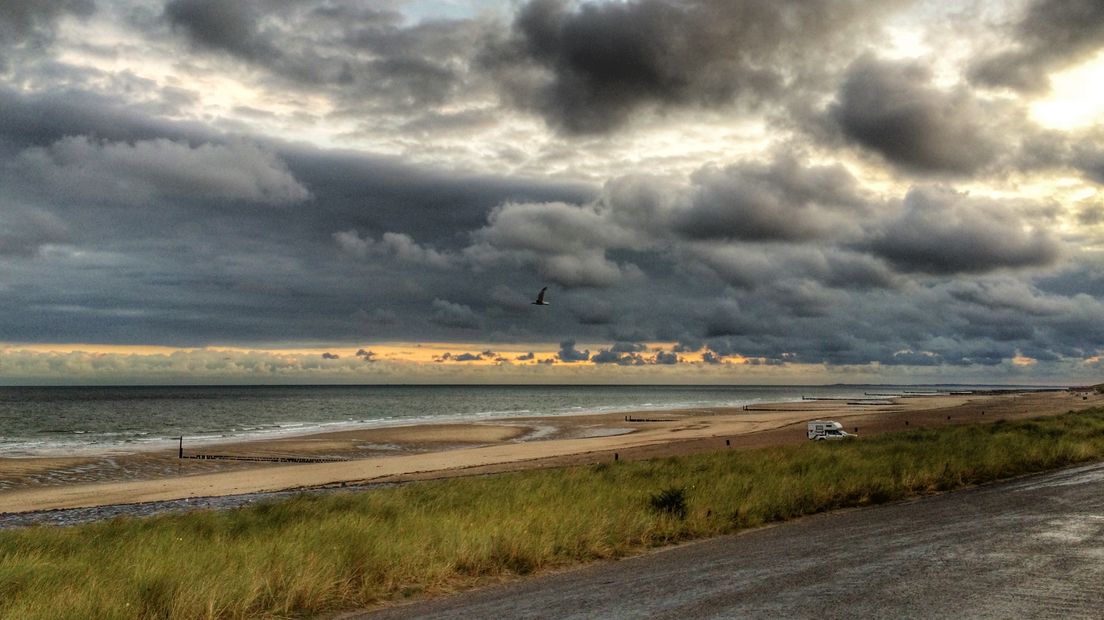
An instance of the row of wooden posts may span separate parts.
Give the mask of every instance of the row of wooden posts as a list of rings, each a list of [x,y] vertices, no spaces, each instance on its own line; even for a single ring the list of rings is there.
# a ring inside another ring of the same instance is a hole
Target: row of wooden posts
[[[283,456],[256,456],[234,455],[208,454],[193,454],[185,455],[183,449],[183,436],[179,438],[178,459],[209,460],[227,460],[257,462],[300,463],[314,463],[337,462],[347,461],[347,459],[335,457],[305,457]]]

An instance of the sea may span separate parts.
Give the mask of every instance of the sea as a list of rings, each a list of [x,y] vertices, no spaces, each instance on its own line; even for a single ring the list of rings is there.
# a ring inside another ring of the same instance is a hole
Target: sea
[[[989,388],[993,386],[875,386],[853,385],[813,386],[765,386],[453,385],[395,386],[156,386],[96,387],[0,387],[0,457],[24,457],[90,454],[127,453],[173,447],[181,436],[188,446],[357,428],[545,416],[712,407],[737,407],[759,403],[799,401],[805,398],[862,398],[872,394]]]

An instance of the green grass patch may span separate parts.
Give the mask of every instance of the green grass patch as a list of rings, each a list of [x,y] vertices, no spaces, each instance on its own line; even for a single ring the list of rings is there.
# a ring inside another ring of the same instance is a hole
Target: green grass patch
[[[244,509],[127,519],[64,528],[40,527],[0,532],[0,618],[287,618],[357,607],[418,594],[454,591],[506,577],[638,553],[646,548],[715,535],[836,508],[871,505],[1104,458],[1104,409],[1050,418],[909,432],[842,442],[820,442],[782,447],[427,482],[368,492],[299,497]]]

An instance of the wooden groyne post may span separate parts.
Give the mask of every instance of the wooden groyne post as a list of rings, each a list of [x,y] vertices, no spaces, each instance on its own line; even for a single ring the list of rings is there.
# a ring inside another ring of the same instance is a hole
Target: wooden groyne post
[[[285,456],[247,456],[231,455],[209,454],[195,454],[185,457],[183,453],[183,436],[179,436],[178,459],[207,460],[227,460],[261,462],[290,463],[316,463],[343,462],[349,460],[341,457],[307,457]]]

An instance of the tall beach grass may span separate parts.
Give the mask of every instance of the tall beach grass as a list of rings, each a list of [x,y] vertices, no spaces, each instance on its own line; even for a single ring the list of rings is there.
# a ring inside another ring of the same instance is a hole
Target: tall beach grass
[[[624,462],[417,483],[368,492],[299,497],[243,509],[127,519],[64,528],[40,527],[0,532],[0,618],[285,618],[358,607],[423,593],[443,593],[524,574],[637,553],[651,547],[720,534],[840,507],[869,505],[1104,458],[1104,409],[1044,419],[909,432],[861,439],[643,461]]]

